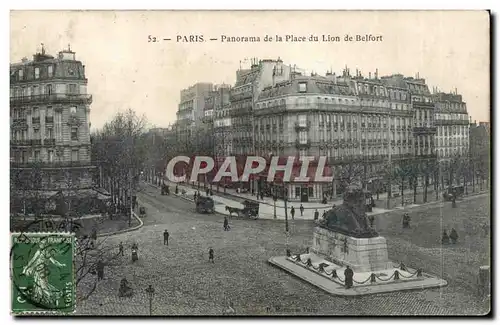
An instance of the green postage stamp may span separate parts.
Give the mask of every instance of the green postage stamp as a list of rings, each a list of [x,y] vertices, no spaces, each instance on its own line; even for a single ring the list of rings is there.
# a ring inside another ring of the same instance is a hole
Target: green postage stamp
[[[67,314],[75,311],[75,274],[74,270],[75,238],[73,234],[65,233],[13,233],[11,237],[11,254],[12,310],[13,314]]]

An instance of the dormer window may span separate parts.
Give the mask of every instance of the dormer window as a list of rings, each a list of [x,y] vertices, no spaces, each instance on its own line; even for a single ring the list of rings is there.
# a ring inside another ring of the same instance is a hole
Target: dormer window
[[[19,71],[18,69],[18,74],[19,80],[23,80],[23,71],[21,68]]]
[[[39,79],[40,77],[40,68],[36,67],[38,68],[35,68],[34,72],[35,74],[35,79]]]
[[[75,73],[73,69],[69,69],[68,71],[69,75],[73,76]]]
[[[48,77],[53,77],[53,66],[48,66]]]
[[[307,83],[305,82],[300,82],[299,85],[299,92],[307,92]]]
[[[70,107],[70,114],[76,114],[76,107]]]

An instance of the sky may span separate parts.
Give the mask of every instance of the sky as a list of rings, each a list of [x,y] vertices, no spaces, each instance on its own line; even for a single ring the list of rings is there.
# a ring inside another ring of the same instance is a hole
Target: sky
[[[70,44],[78,59],[85,63],[88,82],[88,92],[94,96],[90,117],[93,129],[101,127],[118,112],[131,108],[146,116],[151,126],[164,127],[175,121],[181,90],[197,82],[206,82],[234,84],[238,67],[249,67],[251,58],[266,59],[282,59],[285,64],[297,65],[307,73],[325,74],[329,69],[339,74],[346,65],[353,75],[357,67],[366,76],[377,69],[380,76],[400,73],[409,76],[425,78],[431,90],[435,86],[446,92],[457,89],[466,103],[472,120],[490,121],[490,69],[489,16],[485,11],[245,11],[11,11],[10,63],[19,62],[23,56],[31,58],[43,42],[47,53],[55,55]],[[330,35],[341,37],[341,42],[264,42],[266,35],[273,37],[291,35],[299,37]],[[343,42],[346,34],[353,36],[370,34],[383,36],[380,42]],[[259,37],[261,41],[253,43],[233,43],[221,42],[221,35]],[[177,36],[203,35],[205,42],[176,42]],[[158,42],[148,42],[149,38],[157,37]]]

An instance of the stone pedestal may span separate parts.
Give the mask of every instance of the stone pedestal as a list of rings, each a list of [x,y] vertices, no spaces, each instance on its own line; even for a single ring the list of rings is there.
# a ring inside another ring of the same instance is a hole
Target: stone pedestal
[[[384,237],[365,238],[356,238],[348,236],[320,227],[315,227],[313,235],[313,245],[310,251],[322,257],[326,260],[344,266],[350,266],[354,272],[369,272],[385,270],[393,268],[393,264],[388,258],[388,254],[386,240]]]

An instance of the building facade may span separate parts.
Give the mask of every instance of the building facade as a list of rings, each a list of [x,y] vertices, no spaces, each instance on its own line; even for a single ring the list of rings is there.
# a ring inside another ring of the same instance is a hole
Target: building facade
[[[231,110],[230,111],[231,123],[233,130],[232,135],[233,153],[240,155],[254,154],[256,150],[254,140],[254,106],[256,100],[264,88],[275,85],[277,83],[289,79],[292,72],[292,68],[284,64],[282,60],[278,58],[277,60],[268,59],[262,60],[252,59],[251,65],[250,69],[241,69],[236,72],[236,82],[230,93]]]
[[[435,124],[437,132],[435,138],[436,150],[439,161],[448,161],[453,157],[457,155],[467,155],[469,147],[469,117],[466,104],[462,99],[462,95],[455,93],[451,93],[435,92],[433,95],[436,107],[435,114]]]
[[[212,90],[214,85],[211,83],[196,83],[196,84],[180,91],[180,102],[178,106],[176,126],[176,131],[179,148],[181,152],[188,154],[196,152],[200,149],[201,143],[199,143],[202,139],[195,134],[197,134],[197,130],[204,127],[204,114],[205,99]]]
[[[224,84],[215,86],[213,90],[206,99],[205,104],[205,117],[207,122],[211,127],[211,137],[214,157],[218,160],[230,155],[233,150],[232,147],[232,133],[230,113],[230,96],[231,86],[229,85]]]
[[[397,164],[414,156],[414,113],[408,88],[402,76],[378,78],[378,71],[364,78],[359,70],[352,76],[347,66],[340,76],[330,72],[323,76],[314,75],[309,76],[293,73],[290,79],[263,90],[255,105],[255,133],[256,151],[258,155],[265,155],[269,152],[274,155],[293,156],[327,156],[334,180],[332,184],[318,184],[298,182],[287,184],[290,199],[311,200],[320,200],[326,195],[335,197],[343,192],[343,178],[347,172],[352,173],[354,163],[358,166],[356,178],[362,179],[366,187],[382,179],[382,175],[388,163]]]
[[[469,149],[471,160],[471,166],[470,164],[472,179],[473,182],[482,184],[485,180],[488,187],[489,185],[491,170],[491,128],[489,122],[481,122],[477,123],[475,121],[470,124],[469,135]]]
[[[23,59],[21,63],[10,64],[10,107],[11,143],[10,150],[12,191],[19,200],[15,200],[13,209],[19,208],[20,201],[36,201],[34,197],[46,199],[58,193],[73,197],[85,196],[85,191],[92,188],[92,172],[95,168],[91,163],[89,124],[90,105],[93,97],[87,93],[87,79],[85,75],[85,66],[75,58],[75,53],[68,48],[58,53],[57,57],[46,54],[44,50],[34,55],[32,60]],[[54,209],[52,201],[45,209]],[[23,209],[33,210],[23,202]],[[28,195],[32,200],[27,200]]]

